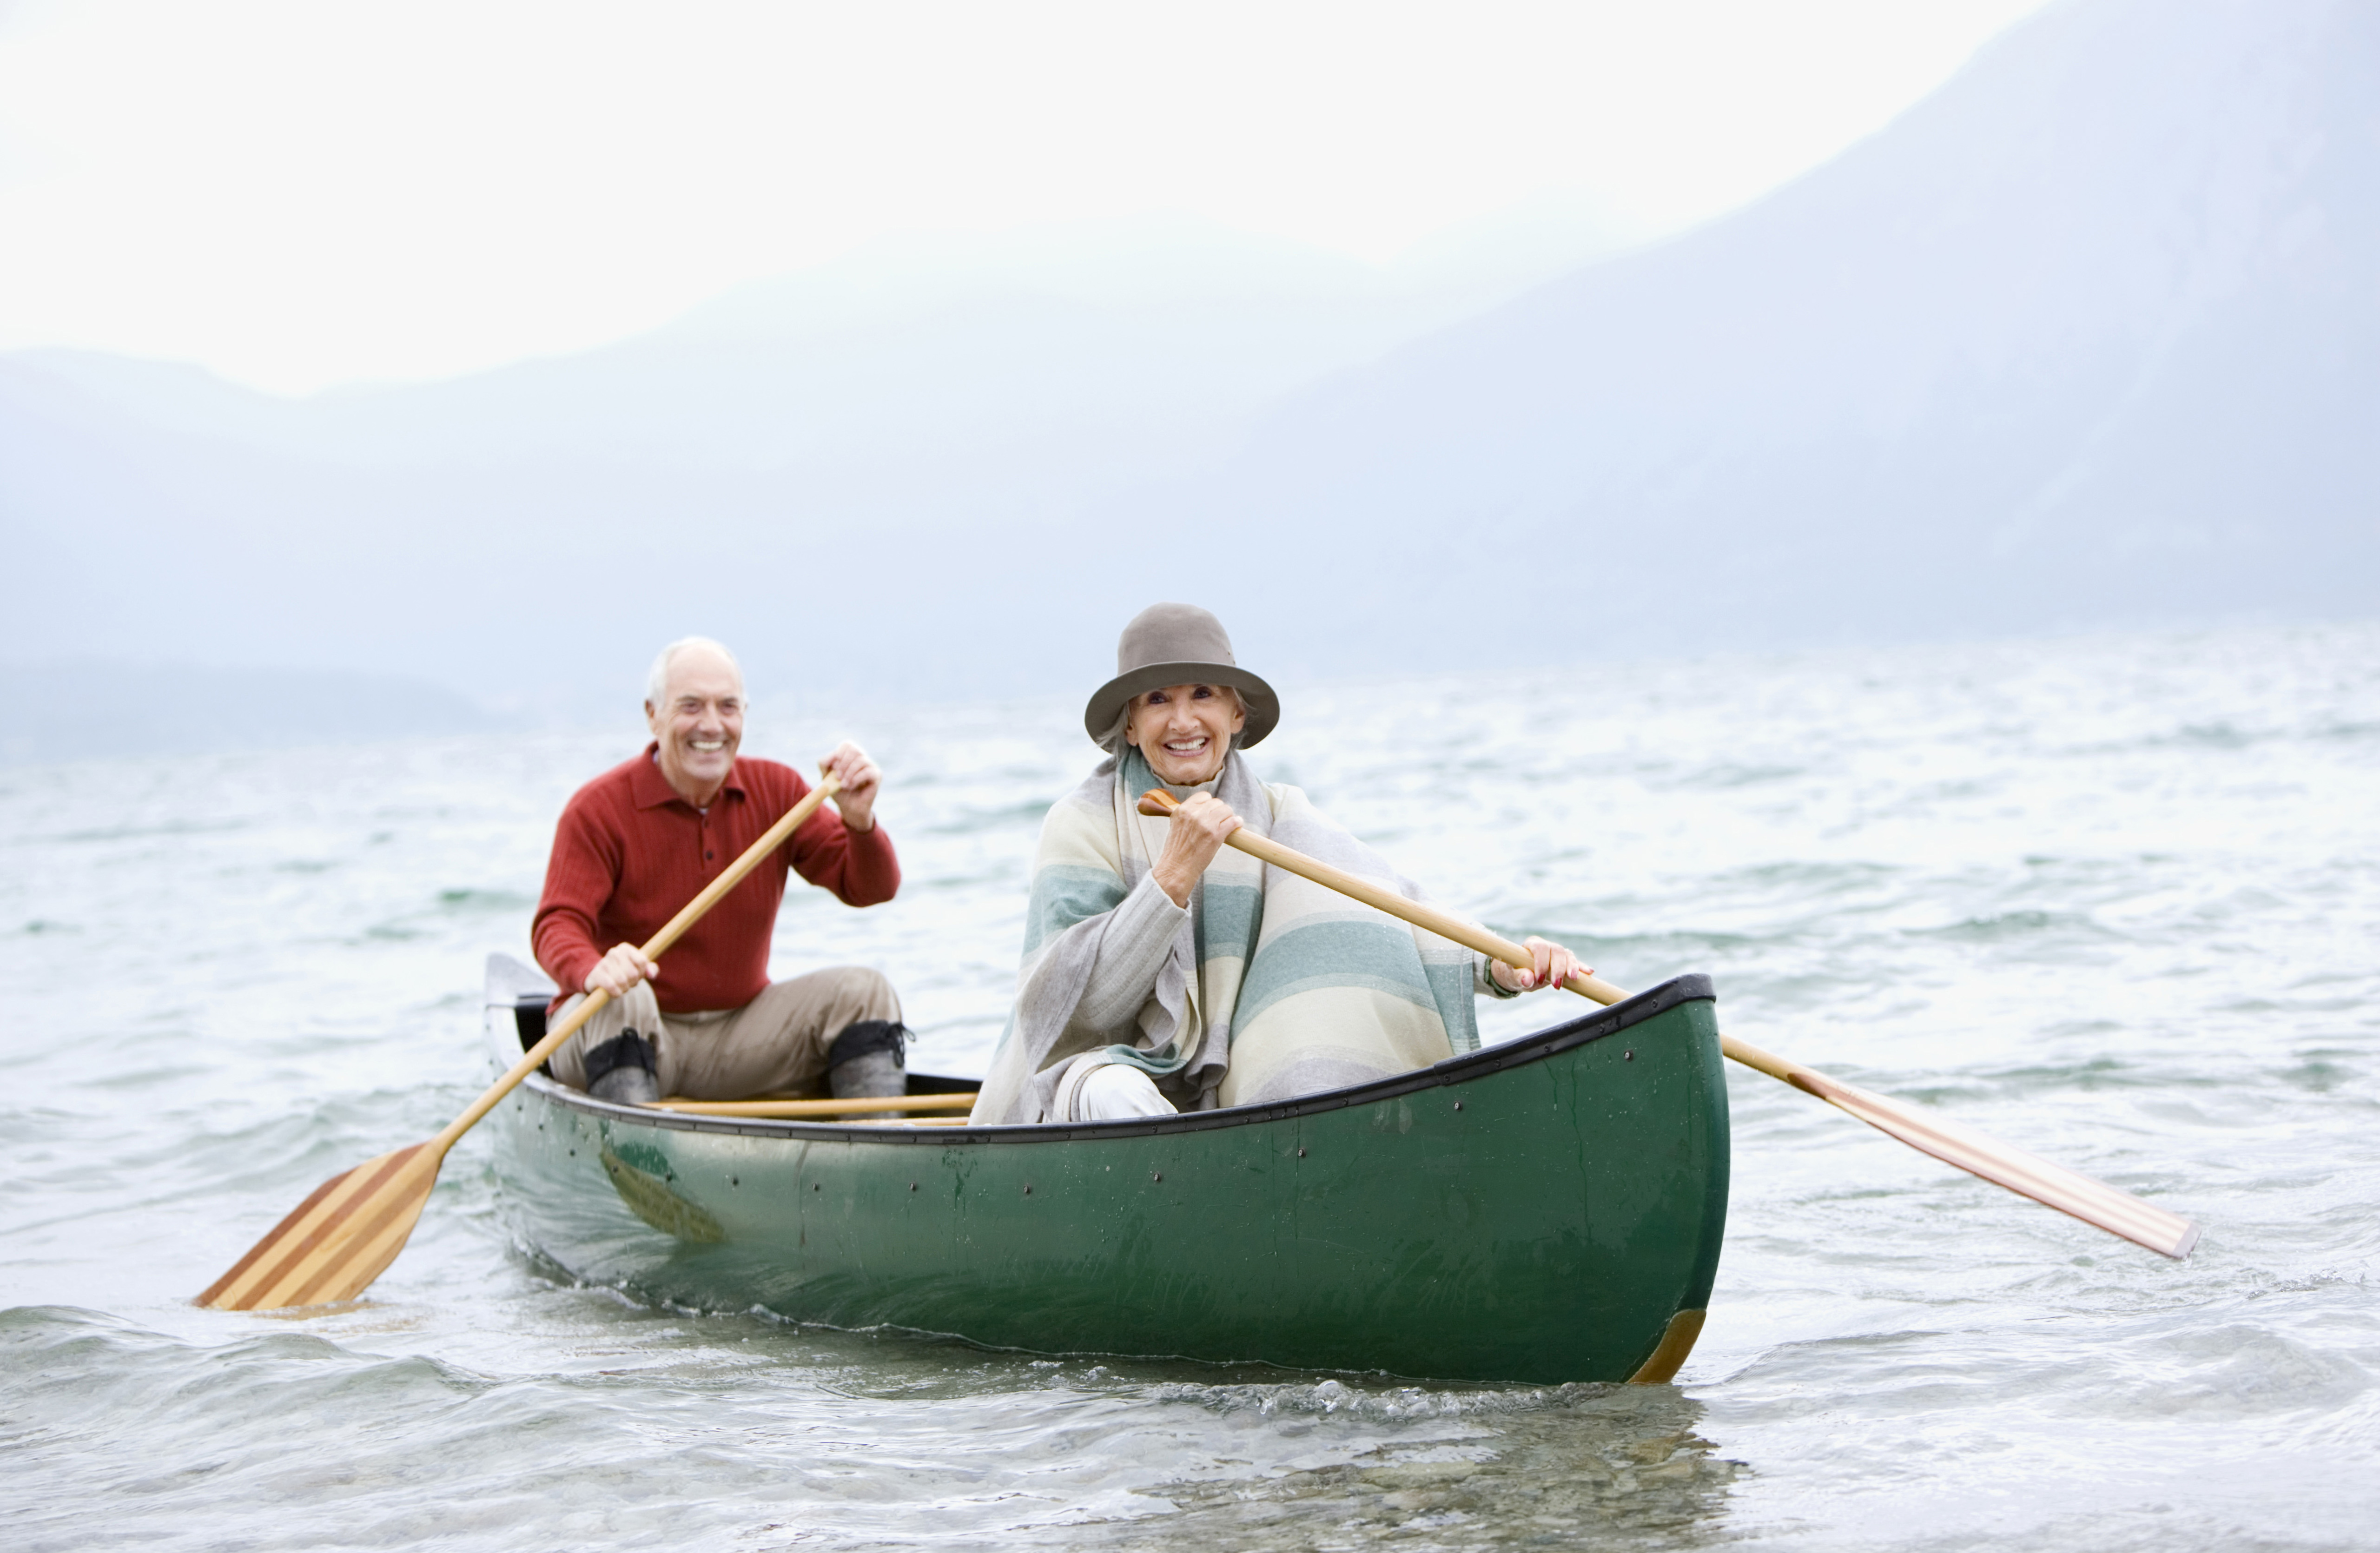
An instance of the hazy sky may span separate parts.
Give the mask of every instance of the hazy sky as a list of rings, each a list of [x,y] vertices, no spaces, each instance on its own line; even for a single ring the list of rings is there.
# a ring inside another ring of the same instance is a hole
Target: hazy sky
[[[1637,0],[1540,4],[508,4],[499,0],[0,0],[0,347],[55,343],[200,361],[240,381],[295,393],[349,379],[432,377],[597,344],[648,327],[724,288],[906,233],[985,232],[1170,210],[1378,261],[1449,225],[1555,193],[1577,197],[1647,236],[1714,214],[1823,159],[1939,83],[1980,44],[2042,0]]]

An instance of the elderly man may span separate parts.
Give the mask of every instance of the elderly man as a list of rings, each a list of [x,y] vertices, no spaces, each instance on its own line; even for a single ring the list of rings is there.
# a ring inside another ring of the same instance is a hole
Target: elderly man
[[[556,1077],[607,1100],[647,1103],[666,1095],[719,1099],[826,1087],[836,1098],[905,1093],[901,1008],[889,981],[870,969],[840,966],[771,984],[767,976],[771,941],[789,868],[855,907],[891,901],[901,880],[892,844],[873,815],[880,773],[859,747],[844,742],[820,765],[840,779],[842,791],[681,938],[661,965],[638,949],[809,791],[791,767],[737,756],[747,709],[741,668],[723,646],[693,637],[665,647],[651,669],[645,710],[654,741],[638,756],[594,779],[572,796],[560,819],[531,938],[538,962],[570,995],[556,1002],[555,1017],[599,988],[613,998],[552,1060]]]

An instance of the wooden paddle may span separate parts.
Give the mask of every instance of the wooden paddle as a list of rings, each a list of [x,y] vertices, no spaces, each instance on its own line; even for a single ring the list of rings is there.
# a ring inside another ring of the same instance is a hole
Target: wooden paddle
[[[343,1302],[358,1296],[398,1255],[419,1215],[448,1149],[611,1000],[600,989],[589,995],[437,1135],[425,1142],[379,1157],[326,1182],[196,1299],[199,1304],[225,1310],[253,1310]],[[797,828],[841,785],[829,774],[642,947],[644,955],[655,961]]]
[[[1929,1115],[1723,1035],[1724,1055],[1821,1098],[1925,1153],[2165,1256],[2187,1257],[2200,1235],[2197,1225],[2133,1195],[1949,1121]],[[1330,867],[1242,828],[1228,836],[1228,843],[1271,865],[1283,868],[1515,967],[1532,968],[1533,957],[1525,948],[1441,911],[1410,901],[1378,883]],[[1566,989],[1607,1005],[1629,996],[1621,989],[1582,973],[1565,982]],[[1143,795],[1139,812],[1163,818],[1180,806],[1169,792],[1158,788]]]

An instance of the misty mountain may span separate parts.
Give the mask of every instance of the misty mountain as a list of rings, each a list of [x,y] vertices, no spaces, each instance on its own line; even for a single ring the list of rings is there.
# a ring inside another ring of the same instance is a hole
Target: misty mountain
[[[1072,434],[1160,443],[1241,415],[1332,370],[1370,359],[1569,269],[1614,240],[1591,222],[1559,227],[1542,212],[1519,233],[1493,235],[1519,252],[1485,251],[1484,237],[1388,269],[1180,217],[1037,229],[992,238],[891,241],[812,269],[737,287],[659,329],[611,346],[427,384],[349,388],[296,400],[249,392],[191,369],[53,349],[0,357],[155,433],[192,437],[274,457],[379,469],[498,462],[623,463],[752,474],[800,466],[973,455]]]
[[[1735,647],[2374,612],[2380,578],[2380,12],[2341,0],[2075,0],[2022,24],[1887,129],[1758,203],[1672,241],[1587,264],[1493,308],[1489,289],[1402,286],[1330,261],[1156,230],[1070,255],[962,255],[939,267],[884,255],[735,296],[638,342],[441,384],[269,401],[178,369],[47,352],[0,358],[0,512],[12,567],[0,652],[308,665],[421,676],[532,716],[632,697],[653,646],[691,630],[730,639],[771,692],[931,699],[1095,683],[1121,622],[1156,597],[1211,602],[1268,671],[1338,674]]]
[[[1186,221],[1166,219],[958,244],[893,246],[724,296],[662,329],[609,348],[443,382],[283,399],[239,389],[193,368],[54,350],[0,356],[0,520],[13,561],[0,652],[27,661],[74,655],[273,664],[429,675],[489,705],[546,720],[614,710],[660,639],[698,630],[729,637],[762,664],[806,661],[815,643],[878,634],[898,648],[951,627],[951,596],[1027,558],[1016,537],[1071,520],[1124,489],[1212,461],[1251,415],[1286,392],[1487,308],[1615,238],[1609,224],[1573,208],[1508,213],[1498,229],[1455,234],[1390,270]],[[976,654],[954,687],[1021,682],[1004,663]],[[884,667],[903,674],[928,661],[917,651]]]
[[[1267,419],[1227,472],[1169,492],[1170,516],[1233,513],[1273,578],[1248,600],[1258,618],[1300,614],[1349,654],[1396,661],[1423,621],[1433,649],[1478,664],[1625,650],[2010,632],[2239,617],[2370,614],[2380,588],[2380,8],[2336,0],[2093,0],[2053,7],[1985,48],[1962,74],[1876,136],[1760,203],[1671,243],[1603,262],[1342,379]]]

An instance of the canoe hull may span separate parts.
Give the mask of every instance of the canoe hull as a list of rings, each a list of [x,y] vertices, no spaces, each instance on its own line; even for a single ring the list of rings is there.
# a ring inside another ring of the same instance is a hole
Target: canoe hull
[[[1479,1380],[1621,1380],[1639,1375],[1682,1313],[1706,1307],[1723,1235],[1729,1162],[1726,1094],[1708,981],[1692,976],[1549,1031],[1390,1081],[1284,1105],[1142,1122],[1059,1127],[917,1129],[700,1119],[612,1106],[538,1078],[501,1109],[500,1171],[528,1239],[576,1275],[699,1308],[750,1308],[844,1328],[893,1326],[1030,1351],[1173,1356]]]

